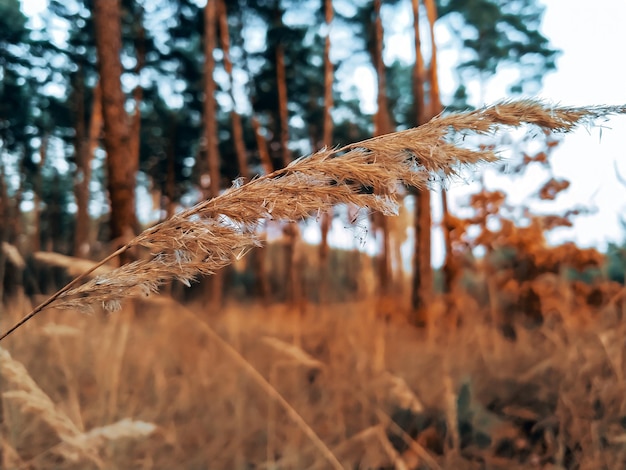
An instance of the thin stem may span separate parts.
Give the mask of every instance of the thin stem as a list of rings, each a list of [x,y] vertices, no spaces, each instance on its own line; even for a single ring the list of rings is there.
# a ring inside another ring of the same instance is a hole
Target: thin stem
[[[177,312],[189,319],[194,321],[211,339],[217,343],[220,348],[261,388],[269,398],[277,402],[300,429],[310,440],[327,461],[330,469],[341,470],[344,468],[337,458],[304,419],[280,393],[253,365],[248,362],[244,356],[227,341],[217,334],[213,328],[204,321],[200,319],[191,311],[184,306],[175,301],[171,301]]]
[[[1,336],[0,337],[0,341],[1,341],[23,325],[51,304],[66,292],[68,291],[88,276],[97,269],[105,264],[112,259],[120,255],[126,251],[132,246],[131,242],[121,247],[117,250],[106,257],[91,268],[74,279],[34,309]]]

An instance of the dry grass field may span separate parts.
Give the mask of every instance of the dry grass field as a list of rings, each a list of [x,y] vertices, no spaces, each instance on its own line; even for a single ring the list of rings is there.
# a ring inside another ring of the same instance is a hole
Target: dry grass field
[[[0,368],[2,399],[1,431],[2,469],[68,469],[341,468],[398,469],[623,468],[626,463],[625,313],[623,300],[615,299],[576,318],[554,315],[533,329],[517,325],[517,340],[508,340],[491,323],[489,314],[464,301],[461,325],[453,329],[445,316],[423,331],[394,320],[380,318],[372,301],[325,306],[309,305],[302,315],[282,306],[230,305],[218,316],[210,315],[199,304],[186,307],[166,298],[149,300],[136,300],[116,314],[83,315],[75,312],[51,310],[2,344]],[[26,299],[13,303],[0,324],[4,329],[32,307]]]

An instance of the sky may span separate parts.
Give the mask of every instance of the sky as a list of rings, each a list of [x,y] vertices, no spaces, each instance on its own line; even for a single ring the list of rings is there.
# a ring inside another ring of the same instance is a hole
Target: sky
[[[550,103],[568,106],[597,105],[626,105],[626,64],[620,51],[626,44],[626,0],[598,0],[591,2],[584,0],[543,0],[545,10],[541,30],[553,47],[562,51],[556,62],[557,70],[545,76],[538,98]],[[620,184],[615,172],[616,165],[622,176],[626,178],[626,116],[617,116],[601,122],[594,128],[581,128],[565,136],[552,155],[553,176],[570,180],[571,186],[553,202],[535,205],[538,211],[561,212],[576,206],[588,207],[594,210],[593,214],[575,218],[573,227],[554,230],[547,239],[553,244],[574,240],[581,247],[596,247],[604,250],[609,242],[621,243],[626,241],[626,234],[620,223],[620,217],[626,221],[626,187]],[[513,202],[523,202],[525,197],[534,192],[546,176],[531,171],[522,181],[497,176],[495,172],[486,170],[485,180],[489,187],[505,189]],[[488,104],[507,97],[505,90],[496,81],[487,88],[484,101]],[[462,185],[456,185],[451,196],[453,202],[452,209],[459,209],[471,189]],[[440,254],[435,246],[435,259]]]
[[[550,101],[567,105],[626,104],[626,65],[623,54],[619,52],[626,44],[626,2],[622,0],[598,0],[591,2],[584,0],[546,0],[546,10],[543,23],[543,31],[555,47],[563,50],[563,54],[557,61],[557,72],[547,76],[540,96]],[[563,237],[574,235],[579,242],[586,245],[603,245],[607,240],[626,241],[626,236],[619,222],[620,213],[626,219],[626,188],[620,184],[615,173],[615,164],[619,169],[621,175],[626,176],[626,116],[618,116],[604,123],[602,129],[581,130],[565,138],[563,143],[555,152],[554,166],[555,172],[568,178],[572,183],[571,189],[563,197],[565,203],[582,204],[590,202],[599,208],[597,214],[579,219],[570,235],[563,232]]]
[[[576,106],[585,105],[626,105],[626,64],[620,51],[626,43],[626,0],[597,0],[593,3],[585,0],[544,0],[545,10],[541,31],[562,54],[557,60],[557,70],[546,76],[539,97],[551,103]],[[615,173],[615,164],[626,178],[626,116],[619,116],[600,123],[599,127],[589,129],[583,128],[565,136],[562,143],[554,153],[552,162],[555,176],[566,178],[571,182],[570,188],[559,196],[556,206],[564,208],[580,205],[590,205],[598,211],[593,215],[578,218],[573,229],[560,229],[550,241],[574,239],[581,245],[604,247],[607,241],[625,242],[626,236],[619,222],[620,215],[626,219],[626,188],[620,184]],[[498,89],[487,93],[486,101],[491,102],[504,97]]]
[[[587,0],[540,0],[545,7],[541,30],[553,47],[562,51],[556,62],[557,70],[548,74],[537,97],[548,103],[571,106],[611,104],[615,105],[626,104],[626,63],[623,59],[623,49],[626,44],[626,0],[597,0],[592,3]],[[561,212],[576,206],[584,206],[594,209],[594,214],[578,217],[573,228],[557,229],[550,234],[549,241],[555,243],[572,240],[583,246],[594,246],[604,250],[608,242],[624,242],[626,234],[620,225],[620,215],[626,219],[626,188],[620,184],[615,173],[615,166],[626,178],[626,116],[612,118],[593,128],[581,128],[565,137],[552,156],[553,177],[569,179],[571,187],[559,195],[556,202],[531,206],[541,212]],[[522,203],[550,176],[545,173],[530,171],[525,178],[512,180],[486,168],[480,168],[489,189],[506,189],[512,203]],[[404,20],[395,18],[393,23],[386,25],[386,59],[401,55],[409,61],[412,52],[410,2],[406,2],[407,10]],[[505,91],[510,78],[505,72],[490,81],[481,94],[479,84],[470,84],[469,90],[474,92],[474,97],[482,95],[482,102],[473,101],[476,105],[487,104],[510,98]],[[447,34],[444,29],[436,29],[437,43],[440,48],[439,63],[443,91],[453,89],[451,71],[455,58],[454,51],[446,50]],[[468,195],[477,190],[477,183],[470,178],[451,183],[449,197],[451,210],[455,213],[462,212]],[[375,80],[372,69],[355,72],[360,77],[362,100],[367,111],[375,108]],[[40,12],[46,5],[46,0],[22,0],[23,10],[30,15]],[[441,234],[435,230],[433,242],[433,260],[436,265],[440,263],[443,255]],[[341,245],[346,236],[336,232],[332,238]],[[436,203],[434,209],[436,221],[440,210]],[[344,225],[339,223],[337,229],[339,233]],[[316,234],[309,232],[313,240]]]
[[[534,97],[550,104],[569,106],[602,105],[626,105],[626,62],[621,51],[626,43],[626,0],[598,0],[592,4],[586,0],[541,0],[545,9],[541,29],[553,48],[563,51],[556,60],[557,69],[544,77],[542,89]],[[572,185],[553,202],[530,204],[531,208],[539,213],[562,213],[574,207],[586,207],[593,210],[592,214],[574,218],[574,227],[554,229],[547,238],[550,243],[556,244],[572,240],[583,247],[596,247],[604,250],[609,242],[621,243],[626,241],[626,234],[620,224],[620,216],[626,220],[626,188],[620,184],[615,173],[615,165],[619,168],[621,175],[626,179],[626,116],[617,116],[597,123],[593,128],[582,127],[564,136],[561,143],[552,154],[552,176],[569,180]],[[504,189],[512,204],[523,204],[551,176],[547,173],[534,169],[523,178],[512,179],[482,166],[480,172],[488,189]],[[390,60],[394,57],[412,59],[412,47],[410,33],[412,19],[409,4],[403,21],[400,17],[384,31],[389,37],[386,47]],[[507,93],[507,86],[512,80],[512,72],[501,72],[485,86],[481,94],[480,83],[467,84],[475,106],[484,105],[511,98]],[[436,39],[439,49],[439,70],[442,92],[454,90],[454,74],[450,72],[456,60],[456,53],[446,47],[447,31],[436,28]],[[468,196],[478,189],[477,175],[469,175],[464,180],[450,183],[449,202],[451,211],[458,214],[463,212]],[[370,111],[375,110],[375,79],[373,72],[362,69],[359,73],[365,83],[361,97]],[[443,237],[436,227],[433,232],[433,263],[438,266],[443,260]],[[440,218],[439,198],[433,197],[434,221]],[[482,100],[475,98],[483,94]]]

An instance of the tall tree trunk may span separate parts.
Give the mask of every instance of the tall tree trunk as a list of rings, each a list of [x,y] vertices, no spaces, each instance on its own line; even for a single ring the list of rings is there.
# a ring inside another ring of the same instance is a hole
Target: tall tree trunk
[[[426,310],[433,289],[433,276],[431,264],[431,195],[428,189],[415,188],[414,193],[415,198],[414,221],[415,225],[412,292],[411,301],[413,314],[411,320],[415,325],[425,325],[428,321]],[[418,126],[427,122],[427,104],[424,89],[425,75],[425,67],[421,48],[419,0],[412,0],[412,5],[414,20],[414,44],[416,57],[413,72],[413,94],[415,106],[415,119]]]
[[[413,94],[415,109],[415,120],[417,125],[423,124],[427,121],[426,112],[426,102],[424,93],[425,69],[423,56],[421,48],[420,27],[420,0],[412,0],[412,8],[414,19],[414,37],[415,61],[412,73],[412,78]]]
[[[331,112],[334,106],[333,95],[334,68],[330,58],[330,50],[331,46],[330,31],[334,14],[332,0],[324,0],[324,8],[326,28],[326,33],[324,49],[324,110],[323,133],[323,145],[329,147],[333,144],[332,140],[333,136],[333,122]]]
[[[383,60],[383,41],[384,35],[381,14],[381,0],[374,0],[374,33],[375,37],[374,46],[372,53],[372,61],[378,78],[377,101],[377,110],[374,123],[374,134],[377,136],[392,132],[393,128],[389,112],[388,101],[386,93],[386,85],[385,66]],[[387,217],[377,212],[374,217],[374,222],[378,227],[382,236],[382,244],[378,267],[378,275],[381,296],[389,294],[391,282],[390,249],[390,233]]]
[[[266,258],[267,250],[257,248],[254,249],[252,254],[253,258],[255,278],[255,294],[260,297],[265,305],[269,304],[270,296],[270,285],[266,265]],[[267,146],[267,142],[261,132],[260,125],[253,109],[251,119],[251,121],[255,136],[259,155],[265,174],[270,174],[273,170],[273,166]],[[266,234],[264,230],[260,235],[262,244],[266,239]]]
[[[33,237],[31,243],[31,251],[40,251],[42,238],[41,221],[42,197],[41,199],[43,178],[42,171],[46,160],[49,135],[45,132],[42,137],[39,152],[39,161],[37,167],[37,174],[35,175],[34,188],[34,199],[33,222]],[[54,237],[53,232],[49,231],[46,237]]]
[[[326,34],[324,48],[324,107],[323,130],[323,145],[326,147],[332,147],[333,123],[331,111],[333,107],[333,80],[334,70],[332,62],[330,60],[330,49],[331,45],[330,34],[330,30],[333,18],[333,9],[332,0],[324,0],[324,9],[326,28]],[[328,243],[328,234],[331,226],[332,218],[332,208],[322,213],[320,226],[321,234],[321,239],[319,249],[319,298],[321,303],[325,303],[328,299],[329,271],[329,257],[330,251]]]
[[[253,114],[251,117],[251,123],[255,136],[257,147],[259,153],[259,157],[265,174],[269,174],[274,170],[271,158],[268,149],[266,140],[262,133],[259,121],[253,110]]]
[[[430,26],[430,35],[432,46],[432,56],[429,69],[430,85],[430,118],[434,117],[442,112],[442,106],[440,96],[437,63],[437,49],[435,39],[434,27],[437,19],[437,8],[434,0],[425,0],[428,18]],[[449,223],[449,215],[446,190],[443,187],[441,192],[442,204],[442,228],[444,236],[445,248],[445,259],[443,269],[443,290],[447,293],[451,291],[455,273],[451,242]]]
[[[437,17],[437,8],[434,0],[425,0],[425,4],[429,23],[429,29],[432,52],[429,67],[430,97],[430,114],[428,120],[442,112],[442,107],[440,97],[437,62],[437,48],[435,40],[435,34],[434,30]]]
[[[280,120],[280,140],[282,160],[283,167],[286,167],[291,161],[291,157],[288,146],[289,138],[288,107],[288,100],[285,65],[284,58],[284,45],[278,44],[276,48],[276,68],[277,78],[278,100],[278,108]],[[277,13],[282,15],[282,11]]]
[[[145,41],[145,30],[143,26],[143,15],[140,4],[138,4],[139,14],[134,20],[137,29],[137,33],[135,37],[134,43],[136,58],[136,63],[134,69],[134,73],[137,80],[137,84],[133,90],[134,112],[132,116],[131,133],[131,144],[134,167],[133,171],[137,174],[139,168],[140,148],[141,120],[141,104],[143,100],[143,89],[140,82],[140,76],[145,64],[145,56],[146,52]]]
[[[26,144],[22,144],[20,150],[20,154],[19,174],[21,175],[19,179],[19,184],[14,194],[12,207],[13,209],[12,216],[10,217],[11,225],[9,232],[8,242],[20,246],[19,240],[24,230],[24,226],[21,211],[21,204],[24,199],[24,175],[26,174],[25,165],[26,158],[25,153],[27,148]]]
[[[170,117],[168,147],[166,152],[167,162],[167,171],[165,185],[165,194],[166,206],[165,210],[167,219],[173,216],[175,212],[176,190],[176,178],[175,159],[176,145],[178,122],[177,124],[176,112],[171,112]]]
[[[6,268],[6,255],[4,245],[9,239],[9,233],[11,214],[12,210],[10,205],[7,188],[5,183],[4,158],[2,145],[0,145],[0,314],[4,314],[4,307],[3,303],[4,299],[4,284]]]
[[[136,224],[135,201],[136,170],[137,166],[131,145],[129,118],[124,108],[125,98],[121,85],[122,66],[120,57],[121,45],[120,0],[95,0],[94,5],[94,16],[96,43],[98,54],[98,68],[102,90],[102,95],[104,126],[104,145],[107,155],[108,188],[111,208],[110,219],[110,236],[118,246],[133,235]]]
[[[441,192],[442,214],[442,229],[444,237],[445,255],[444,264],[442,269],[443,273],[443,292],[448,293],[452,292],[452,287],[456,274],[456,270],[452,252],[452,243],[450,231],[450,217],[446,189],[442,188]]]
[[[205,59],[204,70],[204,81],[205,92],[203,109],[204,113],[204,137],[206,148],[206,156],[210,179],[210,184],[208,188],[208,196],[213,198],[219,195],[220,185],[220,159],[218,143],[217,120],[217,110],[215,97],[216,85],[213,75],[215,67],[215,62],[213,54],[216,47],[216,6],[217,0],[208,0],[204,12],[205,31],[204,46]]]
[[[280,42],[276,46],[275,54],[276,60],[276,74],[278,97],[278,112],[280,124],[280,142],[282,163],[283,167],[287,167],[292,160],[288,145],[289,136],[288,96],[286,74],[284,45]],[[301,272],[298,268],[298,251],[297,247],[300,235],[300,232],[295,222],[287,222],[288,226],[283,227],[283,233],[287,239],[287,261],[288,265],[286,271],[291,274],[288,284],[288,297],[289,301],[293,307],[302,306]],[[275,10],[275,20],[279,27],[283,24],[282,17],[283,13],[277,1],[277,6]]]
[[[206,155],[210,179],[208,191],[208,196],[213,198],[219,195],[220,185],[220,159],[218,143],[217,110],[215,96],[216,86],[214,78],[215,61],[213,54],[216,47],[216,8],[217,0],[208,0],[204,12],[204,25],[205,29],[204,46],[205,61],[204,66],[204,85],[205,89],[203,110],[204,114],[204,139],[206,147]],[[223,272],[219,271],[209,278],[210,287],[209,292],[211,296],[210,303],[214,309],[222,305]]]
[[[88,182],[86,178],[85,165],[87,146],[87,127],[85,121],[85,107],[86,97],[84,72],[81,68],[78,72],[74,86],[75,100],[76,105],[75,110],[75,138],[74,147],[76,167],[76,171],[74,179],[74,193],[77,210],[75,221],[73,247],[72,252],[75,257],[82,257],[80,252],[87,253],[88,241],[87,243],[89,223],[88,222]]]
[[[232,107],[230,114],[233,134],[233,140],[238,164],[239,174],[245,181],[249,180],[250,173],[247,162],[245,144],[243,136],[243,128],[240,116],[236,109],[236,102],[234,90],[233,67],[230,55],[230,43],[228,22],[226,5],[224,0],[218,0],[218,7],[220,31],[220,43],[223,54],[224,67],[229,77],[229,94],[231,99]]]
[[[242,61],[242,68],[248,77],[247,87],[252,109],[250,118],[262,167],[265,174],[269,174],[274,170],[267,143],[265,138],[262,133],[260,124],[256,114],[255,102],[257,94],[254,81],[250,78],[252,75],[249,70],[248,65],[248,59],[245,48],[242,47],[243,58]],[[265,305],[269,304],[271,289],[266,267],[266,260],[267,250],[255,248],[251,254],[253,259],[255,279],[254,291],[256,296],[260,298]],[[243,22],[241,16],[241,9],[239,9],[238,21],[240,29]],[[261,243],[265,242],[266,233],[263,230],[260,235]]]
[[[76,142],[75,147],[77,171],[74,186],[74,190],[77,209],[74,237],[73,254],[77,257],[87,257],[90,251],[89,238],[90,229],[89,204],[90,195],[89,188],[92,173],[91,164],[100,135],[102,127],[102,102],[100,82],[98,81],[93,90],[92,106],[90,116],[88,129],[86,129],[84,117],[85,92],[84,87],[84,79],[82,75],[77,84],[78,102],[76,130]]]

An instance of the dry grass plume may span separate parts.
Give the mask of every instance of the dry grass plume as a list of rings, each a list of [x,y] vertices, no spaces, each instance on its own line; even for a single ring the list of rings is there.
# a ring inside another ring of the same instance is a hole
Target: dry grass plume
[[[146,230],[63,288],[35,309],[1,336],[0,341],[48,306],[84,310],[99,302],[107,311],[119,310],[121,300],[131,295],[155,293],[163,283],[175,279],[187,284],[199,276],[212,274],[243,255],[252,247],[260,244],[258,229],[261,222],[266,219],[297,221],[315,213],[321,213],[335,205],[347,203],[386,214],[395,214],[400,184],[425,188],[433,174],[445,177],[455,174],[461,166],[495,161],[498,155],[490,149],[472,149],[463,147],[457,133],[485,134],[495,132],[501,126],[514,127],[529,124],[548,131],[567,132],[580,123],[588,123],[609,114],[626,113],[626,106],[570,107],[551,107],[536,101],[502,102],[476,111],[435,117],[425,125],[333,149],[324,149],[312,155],[297,159],[287,167],[233,188],[212,199],[203,201]],[[91,273],[122,253],[139,246],[149,249],[151,254],[148,258],[132,262],[80,284]]]

